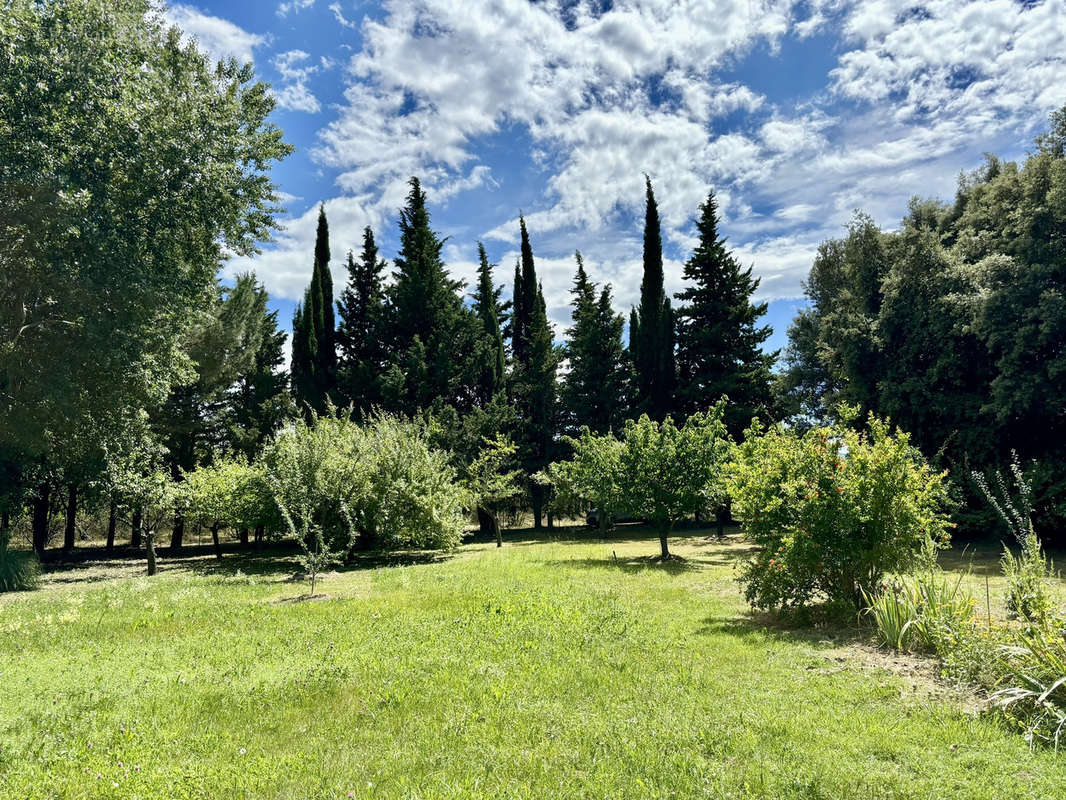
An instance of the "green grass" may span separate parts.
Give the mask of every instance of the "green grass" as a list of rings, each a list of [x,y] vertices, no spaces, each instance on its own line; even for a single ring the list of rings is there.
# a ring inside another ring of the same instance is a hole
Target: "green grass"
[[[221,569],[205,558],[170,565],[154,578],[137,577],[142,564],[118,562],[47,574],[41,591],[0,597],[0,798],[428,798],[982,798],[1059,797],[1066,782],[1066,758],[1029,747],[992,717],[975,716],[965,698],[938,690],[912,663],[903,671],[897,658],[880,657],[843,630],[791,631],[746,613],[731,569],[745,547],[694,536],[674,541],[687,563],[661,565],[639,557],[656,553],[654,540],[628,531],[603,542],[583,533],[559,541],[527,539],[502,548],[472,544],[438,563],[354,569],[324,579],[325,599],[292,602],[307,586],[287,580],[296,568],[290,560],[229,556]]]

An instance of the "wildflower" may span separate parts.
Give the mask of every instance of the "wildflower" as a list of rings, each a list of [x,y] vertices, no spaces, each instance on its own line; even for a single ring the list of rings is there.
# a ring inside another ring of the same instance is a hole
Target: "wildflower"
[[[247,751],[246,748],[242,747],[239,750],[239,754],[243,756],[244,755],[245,755]]]

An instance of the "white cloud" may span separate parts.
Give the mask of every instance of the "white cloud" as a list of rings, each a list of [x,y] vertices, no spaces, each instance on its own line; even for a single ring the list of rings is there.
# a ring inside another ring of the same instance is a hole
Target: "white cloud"
[[[289,0],[279,3],[276,13],[280,17],[285,17],[291,12],[297,12],[303,9],[308,8],[314,5],[315,0]]]
[[[234,58],[241,63],[252,62],[254,49],[267,43],[267,37],[248,32],[227,20],[206,14],[189,5],[173,4],[165,12],[165,19],[171,24],[180,28],[186,37],[194,38],[202,50],[215,60]]]
[[[283,85],[273,91],[279,106],[286,110],[316,113],[321,109],[320,103],[308,87],[308,81],[313,74],[326,67],[322,62],[318,64],[308,63],[310,57],[307,52],[300,50],[292,50],[276,54],[272,61],[274,67],[281,76]]]
[[[478,149],[481,140],[516,128],[529,136],[529,159],[546,174],[542,193],[525,209],[553,319],[562,324],[573,268],[571,251],[580,246],[592,273],[615,284],[618,307],[634,303],[640,282],[639,216],[643,209],[643,171],[653,178],[671,254],[685,256],[694,242],[691,221],[712,186],[719,198],[725,232],[743,260],[754,264],[765,297],[796,297],[821,238],[839,235],[855,208],[868,209],[881,223],[894,224],[911,194],[949,196],[959,170],[976,165],[983,150],[1017,150],[1052,109],[1066,102],[1066,65],[1060,51],[1066,36],[1066,0],[1046,0],[1028,7],[1011,0],[931,0],[920,7],[911,0],[778,0],[677,3],[670,0],[627,0],[601,12],[596,3],[530,3],[525,0],[386,0],[383,12],[354,22],[339,2],[329,5],[340,25],[359,30],[358,48],[347,65],[344,104],[321,132],[312,157],[334,172],[342,197],[332,202],[354,234],[367,222],[390,225],[407,192],[407,176],[419,174],[434,204],[496,182]],[[744,57],[768,58],[785,35],[801,39],[814,35],[837,34],[836,68],[798,104],[782,105],[742,81]],[[310,211],[292,223],[268,262],[277,265],[288,297],[295,290],[285,271],[290,257],[305,283],[314,214]],[[288,77],[278,96],[292,107],[319,110],[306,82],[316,66],[299,50],[274,65]],[[513,244],[517,237],[517,209],[501,224],[496,216],[483,237]],[[472,278],[472,242],[447,252],[457,272]],[[668,283],[677,288],[681,263],[668,261]],[[509,284],[512,254],[505,254],[499,270]]]

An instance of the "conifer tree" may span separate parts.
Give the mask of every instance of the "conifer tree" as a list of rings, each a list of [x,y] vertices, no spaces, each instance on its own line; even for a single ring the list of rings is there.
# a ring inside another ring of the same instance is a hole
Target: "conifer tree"
[[[777,353],[762,353],[761,346],[771,334],[770,326],[758,326],[757,321],[766,311],[767,303],[753,303],[751,299],[759,284],[750,267],[744,270],[718,234],[718,217],[716,200],[712,191],[702,206],[698,224],[699,244],[685,265],[683,275],[689,285],[676,296],[681,302],[678,327],[680,378],[680,407],[685,414],[705,410],[726,394],[730,401],[726,411],[726,421],[731,435],[738,436],[758,413],[765,416],[771,402],[771,369]]]
[[[483,243],[478,242],[479,261],[477,289],[473,295],[473,310],[479,320],[481,328],[481,338],[478,350],[480,366],[478,381],[478,399],[481,405],[487,405],[503,387],[506,367],[506,360],[500,318],[501,305],[500,300],[501,289],[493,285],[492,266],[489,262]]]
[[[569,361],[569,369],[561,388],[561,402],[564,424],[573,434],[586,425],[595,433],[603,433],[619,426],[624,416],[625,379],[623,362],[624,352],[622,344],[623,320],[612,308],[610,286],[605,284],[597,300],[595,284],[588,279],[580,252],[576,252],[577,270],[572,290],[573,324],[567,331],[566,355]]]
[[[343,394],[362,415],[383,402],[381,375],[386,365],[387,353],[383,340],[386,333],[386,309],[382,278],[386,263],[379,255],[372,229],[368,225],[364,230],[362,254],[357,262],[350,250],[347,258],[348,282],[337,304],[340,320],[337,333],[339,353],[339,383]]]
[[[650,179],[646,175],[646,212],[643,251],[643,274],[640,304],[630,316],[630,345],[633,362],[635,390],[634,405],[637,412],[649,414],[653,419],[660,420],[673,410],[676,369],[674,347],[674,320],[669,299],[665,296],[661,234],[658,210]]]
[[[527,361],[529,341],[531,336],[532,317],[535,313],[536,298],[538,289],[533,255],[528,232],[524,217],[520,215],[520,265],[516,264],[514,292],[514,308],[512,330],[512,347],[516,361],[523,362]]]
[[[311,281],[302,304],[297,307],[293,322],[292,389],[297,404],[303,409],[323,414],[329,402],[336,402],[336,372],[337,368],[335,318],[333,303],[333,284],[328,265],[330,258],[327,221],[324,206],[320,206]]]
[[[393,385],[398,374],[393,370],[389,391],[399,406],[396,410],[412,413],[438,402],[454,405],[461,410],[474,404],[477,365],[474,357],[479,324],[473,313],[463,305],[459,292],[463,282],[451,278],[441,258],[443,242],[431,228],[425,193],[417,178],[412,178],[406,206],[401,210],[400,223],[401,245],[389,297],[391,307],[389,340],[394,364],[399,365],[403,380],[402,385]]]

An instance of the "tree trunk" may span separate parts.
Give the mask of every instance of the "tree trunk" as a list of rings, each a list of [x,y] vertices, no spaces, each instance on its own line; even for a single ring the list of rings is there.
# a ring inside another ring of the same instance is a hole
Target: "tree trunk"
[[[546,515],[548,529],[553,529],[554,525],[554,514],[549,510]]]
[[[170,551],[177,551],[181,549],[183,544],[183,539],[185,527],[184,517],[177,513],[174,518],[173,526],[171,535],[170,546]]]
[[[725,509],[719,509],[716,514],[716,524],[717,538],[721,541],[724,537],[724,531],[726,520],[726,513]]]
[[[115,501],[111,500],[109,508],[108,527],[107,532],[106,549],[109,553],[114,549],[114,545],[117,525],[117,510]]]
[[[265,536],[265,526],[261,525],[256,525],[254,533],[254,538],[257,548],[258,549],[262,549]]]
[[[32,522],[32,530],[33,548],[39,557],[43,556],[48,538],[48,527],[50,514],[51,488],[50,484],[45,483],[38,487],[38,491],[33,501]]]
[[[491,513],[483,507],[478,506],[476,510],[480,533],[487,537],[491,537],[495,535],[495,528],[493,524],[493,519]]]
[[[241,545],[247,546],[249,543],[249,530],[246,526],[239,529],[239,540]]]
[[[146,545],[147,554],[148,576],[154,576],[157,570],[156,563],[156,556],[154,542],[154,538],[155,532],[151,530],[145,532],[144,536]]]
[[[8,510],[5,507],[0,513],[0,535],[6,533],[10,527],[10,519]]]
[[[73,483],[68,486],[68,495],[64,535],[64,542],[63,547],[64,551],[71,551],[75,548],[76,521],[78,501],[77,488]]]
[[[139,508],[133,511],[130,546],[133,548],[140,548],[142,541],[143,511]]]
[[[222,550],[219,537],[219,525],[216,521],[211,527],[212,539],[217,559],[222,559]]]
[[[668,535],[672,526],[668,524],[659,528],[659,537],[661,549],[661,560],[668,560],[671,556],[668,547]]]
[[[609,528],[608,521],[608,515],[605,509],[601,508],[598,511],[598,526],[601,533],[606,534]]]
[[[543,505],[543,487],[537,485],[533,485],[531,493],[532,507],[534,518],[534,529],[538,530],[542,529]]]
[[[490,513],[490,517],[496,540],[496,543],[498,548],[502,547],[502,529],[495,513]]]

